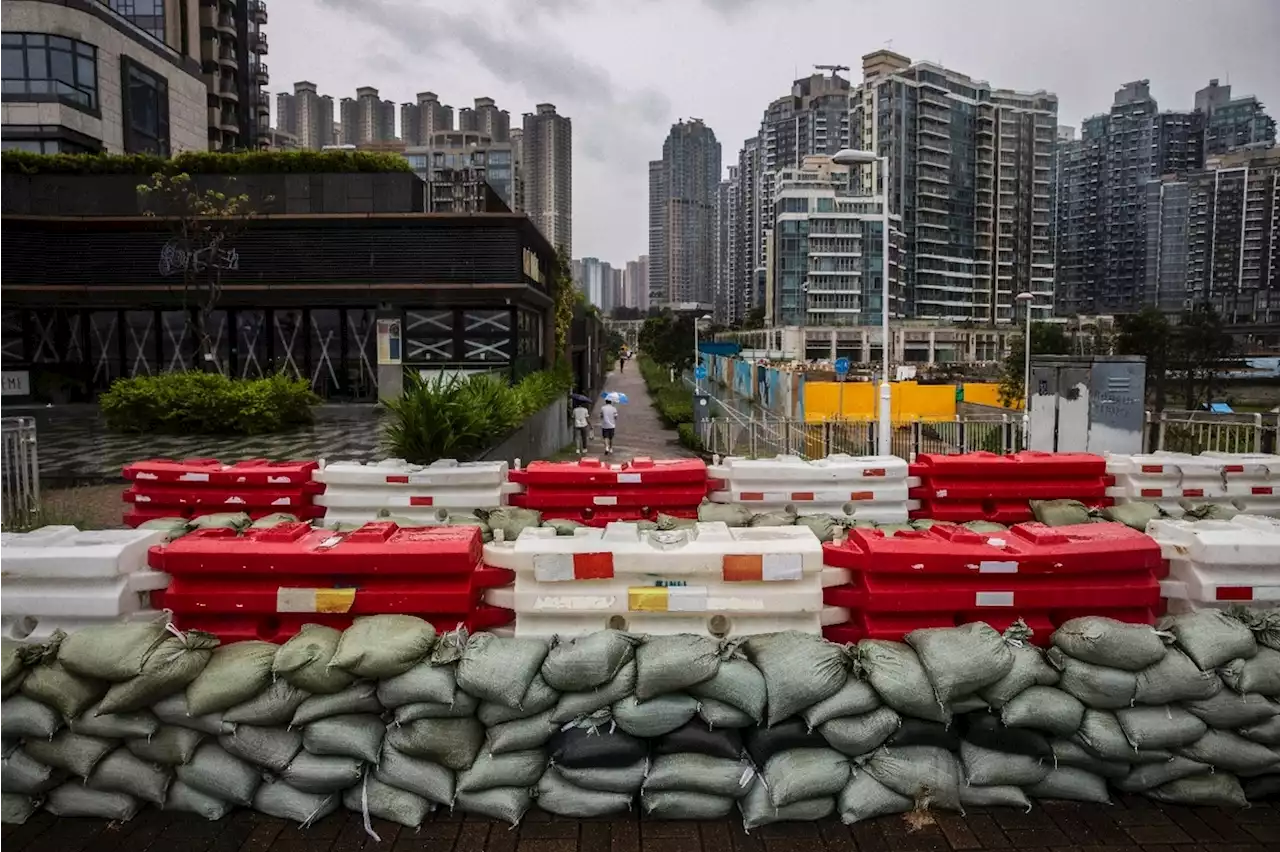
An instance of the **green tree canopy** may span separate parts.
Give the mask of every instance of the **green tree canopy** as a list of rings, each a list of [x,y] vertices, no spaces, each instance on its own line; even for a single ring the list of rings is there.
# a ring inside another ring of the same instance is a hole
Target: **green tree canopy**
[[[1011,342],[1010,352],[1004,360],[1001,372],[999,395],[1002,404],[1009,406],[1024,398],[1025,391],[1024,384],[1026,334],[1015,337]],[[1072,343],[1063,326],[1057,323],[1034,322],[1031,327],[1031,355],[1066,355],[1072,353]]]

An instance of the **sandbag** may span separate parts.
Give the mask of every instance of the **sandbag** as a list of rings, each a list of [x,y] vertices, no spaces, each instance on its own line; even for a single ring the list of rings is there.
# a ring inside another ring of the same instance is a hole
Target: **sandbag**
[[[541,748],[497,755],[482,753],[471,766],[458,774],[456,788],[458,792],[477,792],[502,787],[533,787],[547,767],[547,756]]]
[[[765,765],[772,756],[784,750],[828,747],[827,741],[818,733],[810,731],[800,718],[792,718],[776,726],[749,728],[744,733],[744,744],[751,759],[757,767]]]
[[[774,823],[794,821],[805,822],[823,819],[830,815],[835,809],[835,800],[832,796],[797,803],[781,808],[775,807],[771,801],[768,788],[763,779],[758,777],[751,787],[746,796],[739,800],[739,808],[742,814],[744,830],[748,832],[755,828]]]
[[[1013,667],[1013,651],[998,631],[983,622],[974,622],[953,628],[925,628],[912,631],[903,638],[913,648],[933,687],[934,694],[940,704],[946,705],[960,697],[972,694],[1001,680]],[[1029,634],[1022,624],[1022,630]]]
[[[1030,756],[993,751],[963,740],[960,749],[960,756],[967,784],[975,786],[1032,786],[1044,780],[1053,767],[1051,762]]]
[[[0,698],[7,699],[16,694],[25,675],[28,662],[27,658],[29,645],[4,637],[0,641]]]
[[[246,724],[237,725],[233,734],[222,735],[217,742],[230,754],[277,774],[283,773],[302,748],[303,734],[297,731],[285,728],[260,727]]]
[[[632,795],[627,793],[617,793],[588,790],[573,785],[564,779],[555,768],[550,768],[540,779],[536,787],[536,796],[539,807],[548,812],[562,817],[591,818],[626,812],[630,806]]]
[[[1238,779],[1227,772],[1218,771],[1208,774],[1200,774],[1173,781],[1156,788],[1146,791],[1145,795],[1156,801],[1169,804],[1204,807],[1228,807],[1241,808],[1248,807],[1248,801]]]
[[[132,754],[146,761],[173,766],[185,764],[191,760],[200,744],[205,738],[205,734],[193,729],[163,724],[152,736],[144,738],[133,738],[126,741],[125,745]]]
[[[31,758],[46,765],[63,770],[81,778],[87,778],[96,766],[114,747],[116,743],[103,738],[80,735],[68,730],[62,730],[48,740],[27,739],[23,748]]]
[[[1005,704],[1000,713],[1001,720],[1005,726],[1036,729],[1063,737],[1070,737],[1079,727],[1086,709],[1078,699],[1066,692],[1052,686],[1031,686],[1021,694]]]
[[[1178,702],[1206,699],[1218,693],[1224,686],[1216,671],[1202,671],[1187,655],[1177,648],[1171,648],[1161,661],[1137,674],[1134,701],[1140,705],[1161,706]]]
[[[904,643],[865,639],[857,644],[858,665],[864,676],[886,704],[903,716],[910,716],[946,724],[950,721],[950,712],[937,701],[930,681],[914,650]]]
[[[1059,767],[1069,766],[1082,769],[1090,773],[1112,780],[1127,776],[1132,767],[1128,761],[1113,761],[1101,759],[1074,740],[1056,739],[1051,742],[1053,763]]]
[[[803,515],[795,518],[795,525],[809,528],[822,543],[833,542],[838,532],[843,532],[845,526],[842,520],[829,515]]]
[[[1098,757],[1105,760],[1132,760],[1137,750],[1129,741],[1115,714],[1108,711],[1089,709],[1085,712],[1079,729],[1073,739]]]
[[[851,778],[838,797],[837,806],[842,823],[848,825],[886,815],[904,813],[912,810],[914,806],[913,800],[901,795],[886,787],[872,777],[869,773],[855,770]]]
[[[1070,657],[1055,646],[1048,651],[1047,660],[1062,673],[1057,687],[1079,699],[1086,707],[1102,710],[1113,710],[1128,706],[1133,702],[1137,689],[1137,675],[1125,670],[1095,665]]]
[[[646,789],[641,793],[641,803],[645,813],[653,820],[714,820],[726,818],[732,811],[735,803],[735,798],[692,791],[650,791]]]
[[[516,826],[532,805],[533,795],[531,787],[502,787],[478,792],[458,793],[453,802],[454,808],[504,822]]]
[[[249,724],[263,726],[281,726],[288,725],[301,705],[307,699],[307,694],[283,679],[277,679],[255,696],[226,710],[223,715],[224,721],[236,724]]]
[[[285,523],[296,523],[299,519],[291,513],[279,512],[272,513],[255,520],[249,525],[249,529],[270,529]]]
[[[20,694],[53,708],[65,721],[79,716],[99,701],[107,693],[108,685],[105,681],[88,678],[70,671],[56,660],[47,660],[28,669],[20,688]]]
[[[167,790],[172,778],[171,770],[166,767],[143,761],[124,748],[117,748],[97,763],[86,783],[88,787],[103,792],[123,793],[137,799],[162,806],[166,800]]]
[[[850,757],[857,757],[872,752],[886,741],[900,726],[901,720],[896,711],[889,707],[882,707],[858,716],[844,716],[829,720],[818,726],[818,730],[831,747]]]
[[[671,755],[694,754],[729,760],[740,760],[746,753],[740,734],[736,731],[709,729],[707,725],[695,720],[675,731],[654,741],[653,750],[656,755]],[[821,743],[820,738],[813,742]]]
[[[164,724],[189,728],[216,736],[234,731],[234,724],[225,720],[223,713],[214,713],[201,716],[193,716],[189,714],[185,693],[180,691],[165,698],[153,705],[152,711],[158,720]]]
[[[35,796],[57,786],[65,780],[66,774],[34,759],[19,748],[0,762],[0,786],[4,791],[29,796]]]
[[[698,522],[722,522],[731,527],[744,527],[748,526],[754,513],[747,507],[740,504],[728,504],[705,502],[698,506]]]
[[[749,638],[745,645],[748,656],[764,676],[768,698],[768,724],[772,726],[836,694],[846,683],[851,658],[843,647],[827,641],[818,636],[791,631],[757,635]]]
[[[141,806],[133,797],[120,793],[98,791],[85,787],[80,781],[71,781],[49,792],[44,804],[45,810],[57,817],[79,817],[105,819],[114,822],[124,822],[132,819]]]
[[[0,796],[0,822],[5,824],[22,825],[37,811],[41,802],[28,796],[17,793],[5,792]]]
[[[177,692],[182,692],[205,668],[218,644],[218,637],[201,631],[188,631],[179,636],[171,636],[157,645],[142,665],[142,673],[110,688],[97,709],[101,713],[136,713]]]
[[[340,796],[334,793],[310,793],[299,790],[279,779],[263,783],[256,792],[253,803],[254,810],[260,813],[298,823],[304,827],[308,826],[336,811],[340,804]]]
[[[273,662],[273,673],[304,692],[317,695],[330,694],[344,690],[355,680],[354,676],[339,668],[330,665],[344,632],[331,627],[315,624],[307,624],[279,648]]]
[[[552,737],[548,745],[548,752],[552,763],[566,768],[618,768],[631,766],[644,760],[649,752],[645,742],[621,731],[615,730],[610,732],[607,727],[597,728],[574,726],[558,732]]]
[[[1100,516],[1106,520],[1122,524],[1141,532],[1145,532],[1147,525],[1152,521],[1166,517],[1166,513],[1156,504],[1151,503],[1133,502],[1104,508],[1100,510]]]
[[[736,707],[748,715],[757,723],[763,722],[767,697],[767,690],[764,675],[735,648],[727,651],[727,658],[723,652],[718,670],[712,678],[689,687],[688,692],[698,698],[719,701]]]
[[[458,687],[477,698],[514,708],[521,707],[523,698],[534,678],[538,675],[549,650],[547,643],[540,639],[501,638],[490,633],[477,633],[468,638],[457,666],[456,675]]]
[[[349,714],[322,718],[305,726],[302,736],[303,746],[311,753],[319,755],[344,756],[356,758],[375,764],[382,749],[382,741],[387,728],[376,714]]]
[[[211,821],[217,821],[223,818],[234,808],[233,804],[209,795],[186,784],[179,779],[174,779],[169,788],[163,810],[193,813]]]
[[[523,529],[539,527],[542,521],[539,511],[518,507],[505,506],[482,513],[480,509],[475,513],[485,520],[495,535],[501,530],[503,540],[509,542],[516,541]]]
[[[1052,747],[1047,737],[1037,731],[1024,728],[1007,727],[998,716],[990,713],[975,713],[961,718],[962,724],[957,726],[964,739],[989,750],[1030,756],[1039,759],[1052,757]],[[888,745],[894,745],[892,738]],[[960,747],[957,742],[956,751]]]
[[[542,521],[541,527],[554,529],[557,536],[565,536],[570,537],[576,535],[576,530],[584,527],[583,523],[567,519],[550,519]]]
[[[246,807],[251,806],[254,794],[261,780],[261,774],[253,765],[230,754],[215,742],[205,742],[197,750],[189,762],[176,767],[177,777],[186,784],[208,795]]]
[[[580,692],[594,689],[612,680],[626,663],[634,658],[636,648],[641,642],[640,637],[617,630],[604,630],[553,644],[541,667],[542,678],[551,688],[567,692]]]
[[[766,512],[753,514],[748,526],[753,527],[768,527],[791,526],[795,524],[798,515],[792,511],[783,510]]]
[[[1238,658],[1250,659],[1257,654],[1257,644],[1249,627],[1233,616],[1216,609],[1206,609],[1165,619],[1157,626],[1172,633],[1180,647],[1201,670],[1208,672]]]
[[[59,663],[71,672],[88,678],[115,683],[126,681],[140,674],[146,659],[171,634],[163,621],[153,622],[119,622],[85,626],[62,639],[57,655]]]
[[[639,700],[645,701],[666,693],[683,691],[694,685],[711,679],[717,674],[720,661],[717,643],[705,637],[688,634],[677,634],[662,636],[647,636],[636,650],[636,671],[635,694]]]
[[[960,765],[952,753],[925,746],[878,749],[864,767],[877,781],[919,805],[924,803],[954,811],[960,811],[959,788],[962,778]]]
[[[394,787],[411,792],[437,804],[450,805],[455,798],[455,772],[429,760],[414,757],[387,745],[375,772],[375,778]]]
[[[362,782],[348,789],[343,796],[343,805],[348,809],[357,813],[366,813],[372,817],[385,820],[414,829],[420,826],[433,807],[429,801],[414,793],[383,783],[376,778],[366,775]]]
[[[560,728],[560,724],[553,720],[553,710],[547,710],[539,714],[525,719],[518,719],[488,727],[485,732],[486,739],[485,750],[494,754],[501,754],[543,747]]]
[[[393,709],[408,704],[426,702],[448,704],[454,701],[457,690],[456,667],[452,665],[438,665],[427,660],[418,663],[402,674],[376,683],[377,700],[387,709]]]
[[[970,784],[961,784],[959,793],[961,805],[965,808],[976,807],[1015,807],[1029,811],[1032,806],[1030,801],[1021,788],[1012,786],[978,786]]]
[[[778,808],[808,800],[838,795],[848,782],[850,771],[850,761],[846,756],[832,749],[803,749],[784,751],[773,756],[764,766],[762,774],[769,788],[771,802]]]
[[[154,518],[143,522],[136,527],[137,529],[160,530],[165,532],[163,543],[170,543],[187,534],[191,530],[190,519],[179,517],[167,517],[165,518]]]
[[[870,684],[850,673],[844,684],[836,693],[806,709],[801,714],[810,729],[836,718],[858,716],[869,713],[881,707],[882,703],[878,695]]]
[[[1010,649],[1013,657],[1013,665],[1004,677],[979,691],[978,695],[993,709],[997,710],[1027,689],[1033,686],[1053,686],[1058,684],[1060,677],[1059,672],[1047,663],[1041,650],[1031,644],[1024,644]]]
[[[648,759],[642,759],[632,764],[618,767],[572,767],[555,765],[553,771],[558,772],[562,779],[573,786],[589,790],[632,795],[639,792],[648,768]]]
[[[738,798],[745,795],[757,773],[745,759],[727,759],[692,753],[679,754],[660,754],[653,758],[642,787],[645,793],[664,791],[689,792],[719,797]]]
[[[670,693],[642,702],[632,696],[612,705],[612,716],[619,729],[633,736],[647,738],[662,736],[686,725],[699,711],[699,702],[688,694]]]
[[[314,755],[302,749],[292,760],[280,775],[281,779],[297,790],[307,793],[338,793],[359,782],[365,766],[359,759],[343,756]]]
[[[1047,777],[1039,783],[1024,790],[1031,798],[1087,802],[1101,804],[1109,804],[1110,800],[1105,779],[1080,768],[1060,766],[1051,770]]]
[[[1056,500],[1033,500],[1029,501],[1031,511],[1037,521],[1050,527],[1069,526],[1090,523],[1090,509],[1079,500],[1065,499]]]
[[[393,714],[394,720],[393,724],[402,725],[412,721],[429,718],[458,718],[475,716],[479,706],[479,701],[463,691],[458,689],[454,703],[446,704],[430,702],[420,702],[397,707]]]
[[[330,716],[349,714],[380,714],[384,707],[378,696],[380,685],[366,681],[356,683],[337,693],[315,695],[305,698],[298,706],[288,723],[292,727],[300,727]]]
[[[469,718],[452,718],[448,719],[423,719],[389,730],[386,739],[387,745],[413,756],[432,761],[452,770],[460,770],[470,766],[478,754],[485,737],[485,730],[477,720]]]
[[[429,654],[436,642],[436,631],[431,624],[415,616],[398,614],[383,614],[355,618],[352,625],[344,631],[329,665],[358,677],[377,680],[387,679],[406,672]]]
[[[122,739],[151,736],[159,727],[158,717],[153,713],[145,710],[132,713],[96,715],[96,704],[79,717],[70,721],[68,725],[75,733],[112,739]]]
[[[1224,729],[1234,729],[1260,724],[1280,714],[1280,706],[1260,694],[1241,694],[1228,690],[1222,690],[1211,698],[1186,703],[1185,707],[1189,712],[1205,722],[1210,727]]]
[[[187,686],[186,693],[189,713],[197,716],[227,710],[252,698],[267,688],[272,681],[272,667],[278,645],[256,640],[250,640],[222,646],[215,649],[208,663],[195,679]]]
[[[1116,718],[1126,738],[1135,749],[1166,749],[1186,745],[1199,739],[1206,731],[1205,723],[1181,707],[1170,705],[1163,707],[1142,707],[1125,708],[1115,711]]]
[[[0,703],[0,735],[6,738],[19,739],[48,740],[63,726],[63,720],[53,708],[23,695],[16,695]]]
[[[753,726],[757,723],[749,714],[730,704],[712,699],[703,699],[699,702],[697,716],[713,728],[744,728]]]
[[[1167,650],[1167,642],[1173,640],[1169,634],[1162,634],[1147,625],[1132,624],[1101,616],[1086,616],[1068,620],[1052,633],[1051,644],[1069,656],[1094,665],[1134,672],[1150,667],[1164,658]]]
[[[1280,697],[1280,651],[1259,644],[1257,655],[1251,659],[1237,659],[1230,661],[1218,669],[1218,673],[1229,688],[1239,693],[1255,693],[1271,697]]]
[[[1209,729],[1199,740],[1178,750],[1178,754],[1187,758],[1212,765],[1217,769],[1237,774],[1248,775],[1264,772],[1280,766],[1280,757],[1270,749],[1231,732]]]
[[[958,753],[960,745],[960,738],[957,727],[908,717],[901,720],[900,724],[891,734],[884,744],[889,747],[912,746],[931,746]],[[1040,736],[1030,732],[1013,732],[1021,737],[1025,735]],[[999,724],[995,717],[987,716],[992,720]]]
[[[1280,717],[1273,717],[1265,722],[1242,729],[1239,733],[1252,741],[1271,746],[1280,746]]]
[[[477,710],[477,717],[487,728],[513,720],[530,718],[554,707],[560,699],[560,693],[549,686],[540,674],[534,678],[524,696],[521,708],[509,708],[494,702],[481,702]],[[634,682],[634,666],[632,665],[632,682]]]
[[[253,521],[247,513],[239,512],[227,512],[201,515],[190,520],[189,525],[192,530],[207,529],[233,529],[239,532],[248,528]]]
[[[595,690],[577,693],[565,693],[560,696],[551,714],[551,718],[558,723],[564,724],[607,707],[634,694],[637,674],[637,666],[634,660],[625,664],[616,676],[606,684]]]
[[[1176,755],[1172,760],[1155,763],[1148,763],[1137,765],[1123,778],[1116,779],[1111,783],[1120,791],[1128,793],[1143,793],[1156,787],[1184,778],[1213,771],[1211,766]]]

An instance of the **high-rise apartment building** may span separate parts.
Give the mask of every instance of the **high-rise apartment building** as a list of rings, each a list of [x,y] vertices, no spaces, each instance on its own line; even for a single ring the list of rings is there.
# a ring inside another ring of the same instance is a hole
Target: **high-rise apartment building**
[[[623,272],[622,301],[622,306],[638,309],[643,311],[647,310],[649,305],[648,296],[648,255],[642,255],[634,261],[628,261]]]
[[[731,241],[736,248],[735,257],[729,262],[732,273],[729,322],[744,320],[751,308],[765,306],[765,261],[764,246],[771,210],[760,203],[762,173],[760,137],[746,139],[739,153],[736,176],[731,173],[731,179],[737,182],[733,193],[737,208]]]
[[[649,266],[647,281],[648,297],[649,305],[660,306],[666,301],[667,264],[666,225],[667,208],[666,201],[666,169],[662,160],[649,162],[648,248]]]
[[[342,144],[357,145],[392,141],[397,138],[395,130],[396,106],[393,101],[380,99],[378,89],[373,87],[362,87],[357,89],[355,98],[342,98],[340,105],[340,119],[342,127]]]
[[[496,142],[507,143],[510,138],[510,117],[508,111],[499,109],[492,98],[483,97],[475,99],[473,108],[463,108],[458,111],[458,129],[486,135]]]
[[[729,166],[729,177],[721,181],[717,189],[715,216],[715,285],[714,308],[715,316],[721,323],[733,322],[735,311],[733,285],[737,245],[735,232],[737,225],[737,166]]]
[[[277,128],[290,134],[297,140],[298,148],[320,151],[325,145],[333,145],[334,105],[332,97],[319,94],[316,84],[308,81],[295,82],[293,94],[281,92],[277,96]]]
[[[423,140],[424,144],[406,147],[403,152],[416,174],[425,181],[446,181],[446,173],[462,172],[470,176],[472,180],[486,182],[510,209],[519,211],[516,201],[516,173],[511,142],[497,143],[485,134],[455,130],[440,130]]]
[[[1210,79],[1208,86],[1196,92],[1194,108],[1205,116],[1204,131],[1204,151],[1206,156],[1226,153],[1232,149],[1253,146],[1268,148],[1276,144],[1276,122],[1265,111],[1262,105],[1254,95],[1232,98],[1230,84],[1220,86],[1219,79]]]
[[[262,58],[268,53],[268,43],[263,28],[268,19],[266,0],[246,0],[230,3],[225,0],[199,0],[199,25],[201,64],[208,90],[209,147],[212,151],[264,147],[269,144],[270,100],[263,87],[269,83],[268,69]],[[144,3],[113,0],[110,5],[129,18],[146,21],[148,26],[164,29],[168,25],[163,21],[171,12],[176,14],[179,4],[154,0]]]
[[[890,50],[879,50],[863,57],[864,82],[850,93],[850,146],[889,157],[889,196],[891,213],[901,217],[903,237],[902,300],[890,306],[893,314],[913,318],[960,320],[986,324],[1007,323],[1014,319],[1014,296],[1025,291],[1034,294],[1033,309],[1047,315],[1054,307],[1054,265],[1050,221],[1053,156],[1057,127],[1057,97],[1050,92],[1001,89],[929,62],[915,62]],[[863,193],[885,191],[878,164],[861,167],[857,179]],[[877,311],[863,311],[862,321],[879,322]]]
[[[573,260],[571,266],[575,286],[586,298],[592,304],[607,314],[622,303],[623,270],[613,268],[611,264],[592,257]]]
[[[401,137],[407,146],[421,146],[427,144],[438,132],[454,130],[454,112],[451,106],[440,103],[437,95],[432,92],[421,92],[416,97],[416,103],[403,103],[400,109],[400,129]]]
[[[664,143],[662,160],[650,163],[651,262],[655,255],[662,254],[660,277],[656,277],[651,266],[650,283],[650,304],[695,303],[714,306],[716,287],[716,211],[721,169],[721,147],[712,130],[699,118],[674,123]],[[654,213],[660,234],[657,243],[653,242]],[[658,198],[653,197],[655,169],[658,173]]]
[[[545,103],[536,105],[535,112],[524,114],[521,144],[521,164],[523,172],[524,211],[552,245],[568,256],[572,250],[572,124],[570,118],[557,114],[554,104]]]

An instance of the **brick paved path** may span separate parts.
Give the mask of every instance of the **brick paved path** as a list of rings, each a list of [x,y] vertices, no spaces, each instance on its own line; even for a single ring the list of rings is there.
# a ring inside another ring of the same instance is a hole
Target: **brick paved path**
[[[652,405],[650,397],[639,371],[638,363],[633,361],[622,374],[615,369],[606,376],[604,392],[619,392],[627,394],[628,404],[619,406],[618,425],[613,456],[607,457],[611,462],[624,462],[636,456],[647,456],[657,458],[689,457],[695,455],[680,445],[675,431],[664,427]],[[599,436],[598,422],[600,402],[592,410],[593,435],[588,444],[589,454],[603,458],[603,444]],[[574,457],[572,452],[556,455],[555,460],[568,460]]]
[[[935,825],[912,832],[901,817],[887,817],[846,828],[833,818],[818,822],[768,826],[745,835],[738,819],[700,823],[647,821],[633,816],[603,820],[562,820],[533,810],[517,830],[485,820],[447,813],[414,831],[375,819],[374,827],[383,840],[380,845],[365,835],[360,815],[341,810],[307,830],[247,810],[213,824],[192,816],[146,810],[129,823],[114,825],[99,820],[57,819],[41,812],[23,826],[3,826],[4,852],[370,852],[374,850],[438,852],[934,852],[1042,852],[1262,852],[1280,849],[1280,809],[1270,802],[1242,811],[1161,806],[1139,797],[1122,797],[1112,806],[1056,802],[1043,803],[1028,813],[1010,809],[975,809],[966,815],[939,813]]]

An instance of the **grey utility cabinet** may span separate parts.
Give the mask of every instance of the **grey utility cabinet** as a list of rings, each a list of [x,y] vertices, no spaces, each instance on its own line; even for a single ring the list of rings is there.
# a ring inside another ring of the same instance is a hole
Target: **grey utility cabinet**
[[[1141,356],[1038,356],[1032,355],[1029,418],[1029,449],[1056,452],[1123,453],[1142,453],[1145,409],[1145,358]]]

